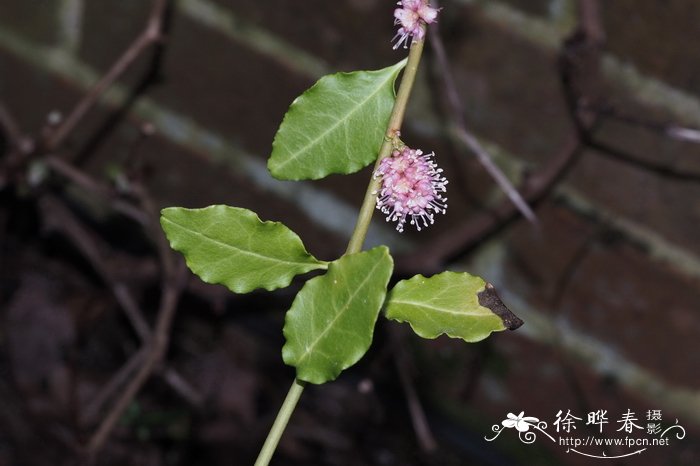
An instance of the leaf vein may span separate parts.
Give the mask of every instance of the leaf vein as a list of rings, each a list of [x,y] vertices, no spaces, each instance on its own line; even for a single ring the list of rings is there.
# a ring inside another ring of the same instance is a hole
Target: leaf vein
[[[290,152],[286,159],[282,161],[277,165],[276,170],[278,171],[290,163],[295,161],[306,151],[311,147],[319,143],[340,126],[352,117],[356,112],[367,104],[371,99],[384,90],[384,87],[387,82],[393,79],[395,73],[390,73],[384,81],[370,94],[347,113],[344,118],[339,118],[323,132],[313,139],[309,139],[309,143],[301,147],[294,152]]]
[[[325,336],[333,327],[340,317],[342,317],[349,308],[351,303],[365,285],[370,279],[378,267],[381,265],[382,261],[378,260],[369,272],[365,276],[360,284],[356,287],[333,319],[326,327],[317,338],[310,343],[310,345],[306,345],[305,352],[298,358],[298,364],[301,364],[314,350],[314,349]]]
[[[241,254],[255,257],[268,262],[272,262],[275,264],[283,263],[291,265],[302,265],[306,266],[311,265],[316,265],[322,268],[324,264],[310,256],[311,261],[290,261],[260,254],[255,252],[240,248],[234,245],[223,242],[201,232],[192,230],[183,225],[176,222],[168,218],[164,218],[165,221],[184,231],[196,236],[202,237],[220,246],[225,249],[233,250]]]

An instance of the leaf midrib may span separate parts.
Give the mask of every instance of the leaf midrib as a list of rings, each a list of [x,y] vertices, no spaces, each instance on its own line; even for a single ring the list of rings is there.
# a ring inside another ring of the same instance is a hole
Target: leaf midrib
[[[349,308],[349,303],[352,302],[357,295],[359,290],[362,289],[369,279],[374,273],[377,268],[381,265],[382,260],[378,260],[369,273],[365,277],[361,283],[353,292],[346,302],[346,303],[323,331],[303,353],[300,357],[297,364],[300,365],[314,350],[321,340],[334,326],[337,321]]]
[[[359,109],[367,104],[367,102],[382,90],[387,81],[391,80],[395,73],[392,71],[386,80],[382,81],[381,85],[365,99],[358,104],[347,114],[345,118],[338,119],[335,123],[317,137],[311,140],[304,146],[298,150],[290,154],[274,168],[276,171],[282,169],[290,163],[297,160],[301,154],[307,151],[312,147],[316,145],[330,133],[343,123],[350,119]]]
[[[241,254],[255,257],[265,261],[277,263],[283,263],[292,265],[317,266],[317,268],[325,268],[326,264],[316,259],[312,256],[309,256],[313,261],[302,262],[285,260],[259,254],[252,251],[246,250],[213,238],[199,231],[193,230],[166,217],[162,217],[165,221],[195,236],[198,236],[206,239],[224,248],[233,250]]]
[[[391,300],[389,304],[401,304],[430,309],[439,312],[459,316],[480,316],[487,317],[488,313],[480,312],[477,307],[477,313],[473,311],[465,310],[467,311],[452,311],[444,308],[440,308],[426,304],[423,302],[418,302],[398,300],[394,299],[396,300]],[[487,309],[489,313],[492,312]]]

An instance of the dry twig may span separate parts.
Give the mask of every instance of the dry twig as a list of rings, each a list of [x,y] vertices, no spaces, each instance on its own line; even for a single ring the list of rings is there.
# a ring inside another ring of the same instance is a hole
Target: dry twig
[[[108,265],[108,261],[103,251],[108,249],[106,245],[88,231],[68,208],[48,193],[39,200],[44,220],[47,227],[60,232],[67,236],[75,246],[89,262],[105,284],[110,287],[113,295],[124,311],[140,338],[144,341],[150,337],[150,330],[143,313],[128,288],[123,282],[111,269]]]
[[[478,140],[467,128],[464,111],[439,31],[438,23],[433,23],[430,29],[430,42],[440,70],[440,75],[442,79],[449,108],[450,117],[452,121],[451,134],[460,144],[464,146],[474,154],[479,162],[504,192],[513,204],[527,220],[533,223],[537,223],[536,216],[526,201],[501,170],[493,161],[491,156]],[[438,0],[432,0],[433,7],[439,8]]]
[[[20,143],[23,138],[23,135],[14,117],[8,108],[4,103],[0,102],[0,129],[7,138],[11,150],[16,150],[20,147]]]
[[[53,156],[47,156],[42,159],[50,169],[73,183],[77,186],[92,194],[100,197],[108,202],[115,211],[122,214],[141,225],[145,225],[148,221],[148,219],[142,210],[118,197],[112,188],[99,182],[83,171],[80,170],[60,158]]]
[[[575,130],[564,145],[551,160],[535,174],[526,179],[520,191],[525,200],[531,205],[536,204],[549,195],[570,169],[574,166],[586,145],[588,135],[597,125],[598,119],[591,115],[581,115],[578,111],[581,90],[589,88],[590,84],[581,80],[594,80],[598,77],[597,68],[600,56],[599,52],[604,38],[603,29],[599,26],[598,9],[595,0],[582,0],[580,14],[581,22],[580,29],[563,44],[559,59],[559,68],[564,98]],[[482,241],[501,230],[518,217],[518,210],[511,201],[504,201],[491,210],[466,219],[421,248],[397,259],[397,267],[404,273],[412,273],[418,271],[425,273],[433,273],[442,269],[443,264],[466,253]]]
[[[155,0],[145,28],[141,33],[107,72],[85,95],[76,105],[62,122],[55,129],[51,130],[42,145],[47,152],[55,151],[74,130],[78,124],[91,108],[98,102],[100,98],[114,82],[122,76],[143,52],[152,45],[163,39],[163,31],[164,19],[170,0]]]
[[[391,327],[390,332],[391,341],[393,352],[394,360],[409,410],[415,434],[422,451],[428,453],[435,451],[437,447],[437,444],[431,430],[428,422],[421,402],[410,374],[410,362],[405,351],[405,345],[401,343],[402,338],[401,329],[397,327]]]
[[[154,331],[146,344],[147,352],[142,365],[125,388],[90,440],[87,446],[87,455],[90,460],[94,460],[118,421],[128,406],[164,358],[168,346],[170,335],[170,330],[180,296],[185,287],[186,269],[183,262],[176,259],[169,247],[164,234],[158,226],[158,212],[153,202],[145,189],[135,184],[134,188],[140,197],[144,209],[152,220],[149,224],[151,236],[155,242],[162,271],[161,298]]]

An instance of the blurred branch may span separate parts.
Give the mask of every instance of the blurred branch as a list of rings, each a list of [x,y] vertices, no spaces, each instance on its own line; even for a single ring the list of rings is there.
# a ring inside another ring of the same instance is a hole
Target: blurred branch
[[[170,276],[161,295],[161,299],[155,331],[147,346],[147,353],[142,365],[131,380],[91,438],[87,446],[87,456],[93,462],[118,421],[161,361],[165,354],[169,340],[169,333],[181,291],[183,288],[184,268],[180,268],[179,274]]]
[[[118,421],[134,398],[164,358],[169,342],[171,325],[174,318],[180,296],[185,287],[186,269],[182,261],[176,261],[172,251],[168,246],[167,240],[158,226],[159,212],[144,187],[134,185],[144,209],[152,220],[148,222],[151,236],[156,244],[162,275],[160,303],[154,330],[145,347],[147,351],[142,365],[127,385],[88,443],[87,448],[87,456],[93,462]]]
[[[165,366],[159,373],[172,389],[191,405],[196,408],[200,408],[204,402],[204,398],[201,393],[192,386],[180,373],[173,369]]]
[[[444,87],[445,96],[448,103],[450,118],[452,122],[450,133],[459,143],[471,151],[476,157],[479,162],[504,192],[520,212],[529,222],[537,223],[536,216],[530,207],[518,191],[495,163],[486,149],[480,144],[478,140],[467,128],[463,106],[454,79],[440,34],[438,23],[433,23],[430,28],[430,44],[435,55]],[[432,0],[432,6],[439,8],[438,0]]]
[[[170,330],[180,296],[185,286],[185,270],[182,261],[176,261],[159,226],[159,213],[147,190],[137,182],[133,183],[131,187],[141,205],[136,205],[119,198],[113,189],[97,181],[84,172],[53,154],[65,141],[89,111],[109,89],[151,45],[160,43],[164,35],[165,18],[171,4],[170,0],[154,0],[146,27],[96,84],[78,102],[65,119],[53,128],[47,127],[36,155],[53,171],[84,190],[105,199],[114,210],[122,213],[144,227],[156,246],[162,277],[160,302],[154,330],[150,329],[138,304],[127,287],[118,279],[107,265],[98,242],[62,204],[44,192],[39,198],[46,224],[66,235],[86,258],[107,285],[129,319],[142,342],[142,347],[115,375],[97,396],[84,415],[87,421],[97,415],[103,405],[124,385],[123,390],[87,444],[86,454],[93,463],[117,422],[139,391],[154,372],[160,373],[173,388],[190,402],[197,405],[201,403],[200,395],[176,372],[161,365],[168,346]],[[158,49],[148,73],[134,91],[129,100],[122,107],[123,112],[145,88],[158,72],[161,50]],[[7,111],[0,115],[0,123],[14,143],[20,135]]]
[[[83,411],[80,420],[81,424],[87,425],[92,423],[104,406],[113,396],[119,389],[123,387],[139,366],[143,363],[147,350],[147,346],[142,346],[136,353],[132,354],[128,360],[110,379],[100,390],[96,396],[90,401]]]
[[[582,95],[592,91],[599,76],[600,53],[604,37],[603,29],[599,19],[597,0],[581,0],[579,12],[579,27],[562,45],[559,55],[559,72],[563,96],[574,131],[562,147],[537,173],[528,177],[520,188],[523,198],[532,206],[547,197],[576,163],[586,146],[588,135],[598,124],[597,116],[580,114],[578,107]],[[444,264],[465,254],[482,241],[500,231],[517,218],[518,210],[511,201],[504,201],[489,211],[483,212],[463,221],[411,254],[397,258],[397,267],[404,273],[422,272],[431,273],[441,270]]]
[[[600,5],[599,0],[578,0],[578,14],[579,28],[586,38],[586,42],[590,45],[596,47],[600,47],[604,44],[606,37],[600,14]]]
[[[170,0],[154,0],[151,12],[145,28],[107,72],[76,105],[60,125],[50,132],[43,143],[44,149],[49,152],[56,150],[72,132],[87,113],[99,100],[109,87],[124,74],[142,53],[152,45],[162,40],[163,34],[164,17],[168,9]]]
[[[125,386],[138,367],[143,364],[148,351],[148,346],[144,345],[137,352],[133,354],[123,366],[116,372],[84,409],[80,418],[80,424],[84,425],[88,425],[92,424],[108,401],[123,387]],[[168,385],[172,389],[191,405],[196,408],[200,408],[204,402],[203,396],[177,371],[168,367],[164,367],[159,369],[158,373]]]
[[[142,310],[127,286],[110,266],[111,260],[103,253],[110,248],[101,242],[100,238],[88,231],[70,210],[57,199],[47,194],[40,199],[40,205],[45,224],[49,228],[64,234],[75,246],[88,261],[104,282],[108,286],[144,345],[113,377],[105,386],[86,409],[82,421],[87,422],[93,419],[106,402],[128,379],[139,365],[143,363],[147,354],[146,350],[152,337],[152,333]],[[172,369],[164,368],[159,372],[171,388],[196,407],[201,404],[201,398],[182,376]]]
[[[609,106],[586,104],[581,104],[579,108],[583,111],[589,111],[607,119],[612,119],[630,125],[639,127],[662,134],[670,138],[683,142],[700,143],[700,129],[691,128],[678,125],[671,123],[662,123],[646,119],[639,118],[639,117],[619,110]]]
[[[8,108],[3,102],[0,102],[0,129],[7,138],[10,147],[14,150],[19,149],[21,141],[23,137],[22,133],[13,115]]]
[[[410,361],[405,349],[406,345],[402,342],[403,338],[402,328],[392,326],[389,330],[394,358],[393,357],[409,410],[415,434],[422,451],[428,453],[435,451],[438,446],[429,425],[422,405],[410,373]]]
[[[71,211],[55,198],[47,194],[42,197],[39,202],[45,224],[49,228],[63,233],[88,261],[101,278],[104,284],[110,287],[113,295],[125,313],[141,340],[146,341],[150,335],[150,330],[143,313],[128,288],[111,269],[108,265],[108,260],[103,252],[107,248],[100,242],[98,238],[81,225],[79,221]]]
[[[24,135],[16,119],[13,114],[4,102],[0,101],[0,133],[5,137],[7,144],[7,149],[5,154],[1,154],[0,165],[0,190],[17,174],[17,168],[21,166],[27,154],[31,153],[34,148],[34,143],[32,139]]]
[[[677,181],[692,182],[700,182],[700,172],[687,170],[678,169],[668,165],[650,160],[646,160],[606,143],[590,139],[585,142],[589,148],[594,150],[601,156],[628,164],[655,174],[664,177],[673,179]]]
[[[131,203],[117,197],[113,189],[97,181],[85,172],[80,170],[64,160],[54,156],[47,156],[42,159],[49,168],[82,189],[107,201],[114,210],[142,225],[146,225],[149,221],[145,213]]]
[[[574,80],[581,78],[580,74],[572,75],[571,72],[577,70],[575,60],[569,60],[570,65],[566,70],[571,74],[562,73],[564,81],[569,81],[568,89],[570,94],[568,99],[571,112],[577,121],[599,119],[604,116],[613,117],[622,121],[658,131],[672,138],[696,142],[700,142],[700,131],[675,125],[660,125],[614,111],[608,107],[592,104],[593,99],[588,96],[581,98],[586,93],[575,87]],[[600,15],[600,7],[599,0],[579,0],[579,31],[566,42],[581,50],[589,72],[597,74],[600,61],[600,53],[605,40],[605,34]],[[662,176],[681,181],[700,182],[700,172],[686,171],[677,169],[664,164],[642,159],[623,150],[596,140],[591,125],[579,124],[582,139],[587,147],[596,151],[600,155],[626,163]],[[604,111],[590,112],[594,109],[606,110]]]
[[[422,273],[436,273],[443,269],[443,264],[470,251],[475,246],[488,237],[500,231],[518,217],[518,212],[511,202],[504,201],[489,211],[479,213],[454,226],[449,230],[425,244],[419,249],[396,259],[397,267],[403,273],[409,274],[420,271]],[[551,160],[534,175],[529,177],[522,186],[521,191],[528,202],[534,205],[549,194],[554,187],[575,162],[582,151],[583,146],[578,137],[574,135],[570,138]]]

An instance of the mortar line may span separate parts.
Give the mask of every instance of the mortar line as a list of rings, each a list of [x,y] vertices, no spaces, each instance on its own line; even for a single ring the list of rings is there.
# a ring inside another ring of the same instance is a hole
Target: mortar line
[[[152,122],[163,137],[173,143],[187,149],[193,154],[227,166],[263,190],[285,200],[296,199],[295,206],[320,226],[344,238],[349,238],[356,216],[356,207],[348,204],[327,191],[316,188],[309,182],[285,182],[274,179],[267,171],[265,161],[249,153],[223,136],[202,127],[189,117],[169,109],[147,97],[141,97],[133,108],[133,114],[142,120]],[[37,68],[53,74],[72,83],[81,90],[86,90],[100,77],[96,71],[70,54],[60,49],[38,46],[27,41],[0,25],[0,46]],[[380,223],[371,225],[366,244],[370,247],[386,243],[395,252],[405,251],[411,243]],[[101,103],[115,108],[127,98],[127,90],[117,83],[104,94]]]
[[[641,102],[666,111],[682,122],[694,126],[700,126],[700,98],[692,93],[667,84],[660,80],[644,74],[634,65],[606,51],[602,56],[603,63],[602,70],[603,76],[624,89]],[[565,39],[571,32],[570,28],[574,24],[567,21],[553,24],[549,21],[523,12],[497,0],[451,0],[455,3],[472,6],[478,9],[485,19],[514,35],[550,52],[557,51]]]
[[[302,75],[315,79],[332,71],[330,65],[312,54],[290,44],[277,35],[238,16],[230,9],[217,5],[208,0],[180,0],[179,10],[192,19],[246,46],[279,62]],[[609,53],[604,53],[602,70],[605,77],[625,89],[647,105],[665,110],[683,122],[700,127],[700,98],[692,93],[671,86],[657,79],[643,74],[633,65]],[[576,22],[567,18],[554,22],[528,14],[495,0],[451,0],[455,3],[473,6],[478,9],[485,19],[534,45],[551,52],[558,50]]]
[[[622,386],[632,393],[689,417],[693,423],[700,425],[700,391],[686,386],[679,386],[664,381],[662,376],[646,369],[641,365],[625,356],[613,345],[593,337],[578,329],[567,319],[557,317],[537,309],[520,296],[510,291],[503,273],[506,254],[505,248],[492,242],[480,250],[469,265],[469,273],[477,273],[486,278],[497,287],[502,298],[513,312],[526,322],[514,335],[563,350],[574,360],[580,361],[594,372],[604,376],[612,376]],[[466,271],[467,267],[461,266],[456,271]]]
[[[616,213],[603,205],[590,199],[584,194],[565,183],[554,190],[554,196],[563,199],[569,209],[579,215],[592,216],[603,225],[621,231],[631,242],[643,245],[647,256],[654,261],[662,263],[677,271],[684,273],[693,278],[700,280],[700,255],[683,247],[675,245],[672,241],[643,224]],[[508,150],[496,143],[482,138],[478,138],[481,144],[485,146],[498,162],[506,173],[522,173],[526,167],[531,168],[531,164],[515,156]],[[422,125],[414,130],[425,137],[441,137],[445,133],[439,128],[428,125]],[[497,198],[492,198],[491,202],[497,202]]]
[[[543,344],[561,348],[576,360],[580,361],[597,373],[605,377],[614,377],[615,381],[630,391],[674,411],[682,416],[681,422],[687,419],[700,426],[700,391],[684,386],[677,386],[664,381],[662,376],[646,369],[623,355],[613,346],[575,328],[571,322],[566,319],[559,319],[548,316],[543,311],[537,311],[520,297],[501,286],[499,292],[516,314],[527,323],[517,333]]]
[[[254,50],[275,60],[305,76],[314,79],[331,72],[329,64],[305,51],[287,43],[284,39],[267,30],[258,27],[239,17],[231,10],[214,4],[209,0],[181,0],[180,4],[181,12],[193,19]],[[646,76],[632,64],[628,63],[609,53],[603,53],[602,71],[604,76],[612,82],[624,88],[642,103],[667,111],[680,121],[693,126],[700,126],[700,98],[692,93],[676,88],[652,77]],[[551,52],[558,50],[575,22],[566,19],[555,23],[529,15],[503,3],[492,0],[452,0],[457,3],[476,6],[485,19],[532,44]]]
[[[259,158],[247,153],[220,135],[202,128],[187,117],[175,113],[145,97],[140,99],[135,108],[136,114],[155,123],[159,121],[167,139],[198,154],[209,153],[216,162],[230,165],[232,169],[241,169],[256,185],[284,199],[297,198],[300,209],[324,228],[346,238],[350,235],[346,226],[354,222],[354,208],[328,193],[313,187],[309,182],[290,183],[274,180],[268,173],[264,163]],[[662,262],[695,278],[700,278],[700,258],[683,248],[674,245],[660,235],[633,221],[626,219],[615,219],[610,211],[568,188],[563,187],[560,191],[583,213],[595,210],[602,213],[602,222],[612,224],[633,239],[649,246],[651,258]],[[69,79],[84,90],[98,78],[96,72],[67,54],[32,44],[0,26],[0,40],[10,51],[39,68]],[[368,246],[387,244],[396,252],[408,250],[410,242],[380,227],[373,226],[368,237]],[[497,144],[480,138],[490,151],[509,164],[522,165],[518,159]],[[115,107],[126,97],[124,89],[116,85],[105,96],[107,104]],[[422,131],[437,134],[439,130],[423,127]],[[335,212],[333,217],[320,212]]]
[[[180,0],[178,4],[178,10],[193,20],[232,39],[265,56],[274,58],[277,62],[301,75],[316,79],[326,74],[333,72],[331,66],[321,59],[305,51],[290,44],[269,31],[239,17],[231,10],[207,0]]]
[[[213,160],[241,171],[258,186],[267,191],[284,198],[293,196],[300,200],[299,207],[321,225],[344,236],[348,236],[347,226],[353,222],[329,222],[326,207],[308,209],[303,207],[313,205],[302,201],[320,198],[341,217],[348,216],[354,218],[355,209],[322,190],[317,189],[304,182],[286,183],[272,179],[267,172],[263,162],[227,141],[221,136],[200,127],[189,118],[167,109],[144,96],[134,107],[133,112],[140,118],[153,122],[171,142],[184,147],[197,154],[206,153],[211,154]],[[588,366],[601,373],[621,375],[620,383],[633,391],[651,399],[660,399],[668,406],[679,411],[684,410],[691,413],[694,420],[700,423],[700,394],[683,388],[673,387],[665,383],[658,377],[620,355],[610,347],[584,334],[564,328],[552,318],[534,310],[521,298],[501,287],[501,293],[513,308],[529,322],[519,333],[535,341],[551,345],[552,332],[565,333],[562,344],[571,354],[584,358]],[[87,89],[99,76],[94,70],[65,52],[35,45],[28,42],[0,26],[0,44],[7,50],[33,66],[72,82],[81,89]],[[111,106],[117,105],[126,97],[126,90],[120,86],[115,86],[105,95],[103,102]],[[396,235],[380,231],[374,233],[373,243],[396,244]],[[490,279],[498,285],[498,280]]]
[[[212,3],[208,0],[182,0],[180,5],[183,13],[233,39],[244,43],[258,52],[285,63],[290,59],[298,60],[301,65],[294,68],[301,74],[313,78],[329,72],[329,65],[306,52],[289,45],[273,33],[250,25],[230,10]],[[615,83],[627,88],[632,87],[636,98],[642,103],[669,111],[681,120],[700,127],[700,99],[693,95],[641,74],[634,66],[623,62],[611,54],[604,54],[602,70],[605,76]],[[452,0],[457,3],[472,5],[480,9],[485,18],[493,23],[503,25],[509,31],[530,42],[547,50],[556,51],[576,22],[566,16],[555,26],[549,21],[529,15],[498,1],[490,0]],[[700,257],[672,244],[661,236],[633,221],[625,219],[615,220],[610,211],[605,211],[604,221],[625,232],[629,237],[651,246],[652,256],[680,269],[696,278],[700,278]],[[509,163],[520,160],[493,142],[483,141]],[[576,204],[581,208],[586,204],[585,212],[596,208],[603,213],[603,207],[584,200],[584,195],[578,194]],[[571,0],[558,0],[568,8],[573,8]],[[264,37],[263,46],[254,42],[257,37]],[[567,197],[572,197],[573,191],[567,188]],[[245,31],[255,31],[249,38]]]
[[[590,216],[604,225],[620,231],[633,242],[644,245],[646,255],[655,261],[660,262],[695,279],[700,280],[700,257],[693,253],[672,243],[660,234],[645,226],[615,213],[603,206],[590,200],[586,196],[570,187],[564,186],[555,190],[555,196],[561,197],[565,201],[568,208],[580,215]]]
[[[71,54],[77,54],[81,45],[82,33],[82,24],[84,8],[84,0],[61,0],[58,10],[58,21],[59,25],[58,36],[58,47]]]

